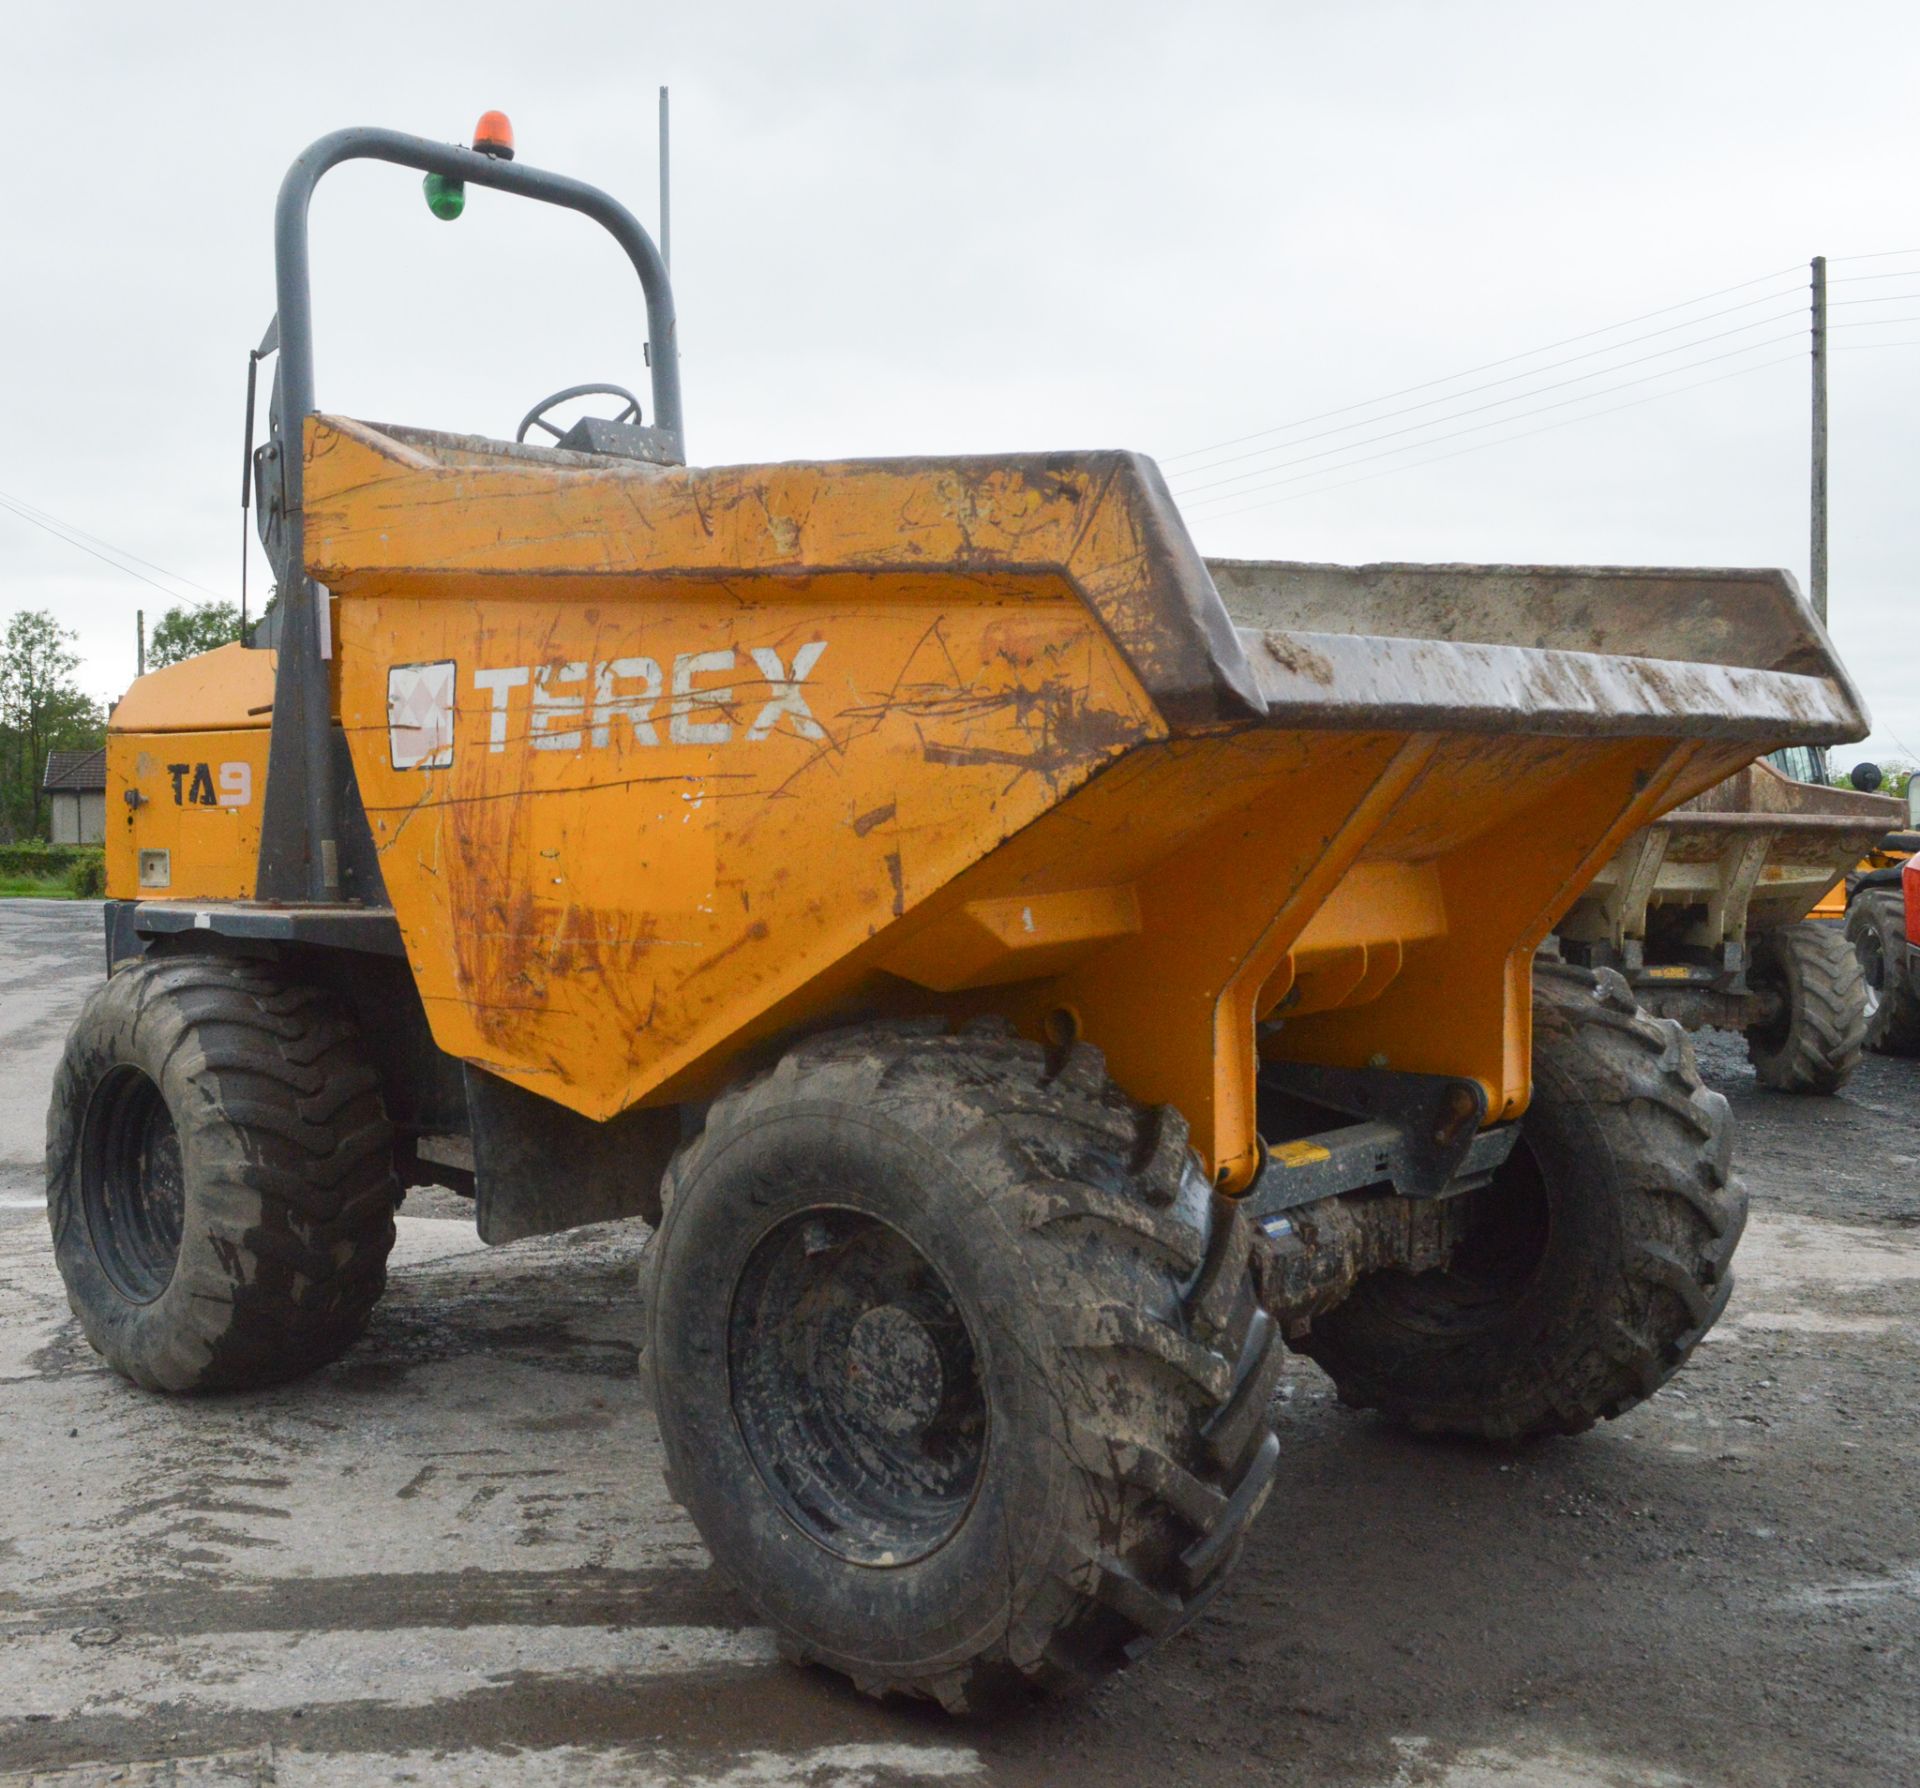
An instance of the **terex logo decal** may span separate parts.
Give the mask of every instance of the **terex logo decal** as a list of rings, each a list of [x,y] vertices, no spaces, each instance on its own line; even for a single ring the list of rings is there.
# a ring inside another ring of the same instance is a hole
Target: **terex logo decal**
[[[388,718],[390,759],[395,770],[441,768],[452,764],[457,665],[451,660],[390,666],[388,674]]]
[[[487,750],[504,753],[511,737],[547,751],[578,751],[628,740],[640,746],[711,746],[762,741],[784,727],[803,739],[820,742],[827,736],[809,708],[804,686],[827,649],[827,641],[812,641],[797,648],[789,665],[772,647],[752,647],[746,653],[755,674],[736,700],[734,678],[743,668],[733,647],[677,655],[665,662],[646,656],[477,669],[471,675],[470,688],[487,699]],[[389,758],[395,770],[447,768],[453,762],[458,666],[451,660],[389,666],[388,679]],[[753,718],[739,725],[749,705]]]
[[[488,750],[502,753],[508,746],[510,717],[523,705],[515,692],[525,689],[526,735],[535,749],[565,751],[607,747],[618,737],[649,747],[664,743],[672,745],[725,745],[739,733],[746,741],[762,741],[784,725],[801,738],[818,741],[826,736],[809,708],[803,686],[826,650],[826,641],[814,641],[797,648],[789,667],[772,648],[754,647],[747,653],[767,692],[744,730],[736,727],[734,685],[718,681],[736,674],[739,656],[732,647],[677,655],[664,672],[659,660],[644,656],[475,670],[472,685],[490,698]]]

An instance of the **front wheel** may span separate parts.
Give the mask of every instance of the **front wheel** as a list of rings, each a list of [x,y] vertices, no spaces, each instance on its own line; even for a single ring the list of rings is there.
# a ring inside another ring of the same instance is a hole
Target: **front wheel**
[[[331,995],[257,960],[198,954],[154,958],[119,971],[93,993],[76,1020],[55,1080],[47,1133],[48,1204],[57,1264],[90,1343],[111,1365],[143,1387],[174,1392],[256,1387],[286,1380],[332,1360],[359,1336],[383,1287],[399,1191],[392,1164],[392,1140],[374,1075],[350,1015]]]
[[[1642,1402],[1674,1374],[1722,1312],[1733,1288],[1730,1261],[1746,1218],[1746,1195],[1730,1173],[1730,1114],[1726,1099],[1702,1086],[1681,1027],[1641,1012],[1621,976],[1541,961],[1535,968],[1533,1096],[1515,1150],[1487,1188],[1468,1194],[1465,1234],[1446,1269],[1415,1275],[1388,1270],[1366,1277],[1346,1301],[1316,1321],[1303,1344],[1349,1404],[1375,1408],[1414,1431],[1506,1441],[1579,1432]]]
[[[1773,1016],[1746,1031],[1750,1059],[1760,1083],[1777,1091],[1826,1095],[1839,1091],[1859,1065],[1866,1045],[1868,1025],[1867,991],[1854,950],[1839,927],[1825,922],[1804,920],[1762,932],[1753,940],[1750,984],[1773,1001]]]
[[[1062,1064],[1010,1036],[872,1028],[803,1042],[769,1073],[722,1097],[669,1173],[650,1302],[648,1351],[671,1484],[712,1551],[796,1658],[836,1668],[866,1692],[928,1696],[959,1709],[1027,1687],[1072,1688],[1123,1665],[1185,1623],[1221,1585],[1271,1481],[1279,1451],[1266,1414],[1284,1360],[1274,1322],[1256,1300],[1248,1221],[1206,1184],[1177,1113],[1138,1108],[1107,1080],[1098,1052],[1077,1044]]]

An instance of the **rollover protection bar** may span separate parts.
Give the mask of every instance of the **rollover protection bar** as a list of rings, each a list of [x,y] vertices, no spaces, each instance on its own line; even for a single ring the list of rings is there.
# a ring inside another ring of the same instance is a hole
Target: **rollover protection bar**
[[[274,413],[278,435],[270,454],[277,490],[261,494],[275,510],[285,545],[280,597],[284,607],[257,885],[258,899],[332,901],[340,898],[339,829],[325,660],[329,655],[321,608],[304,561],[304,420],[316,410],[308,226],[311,197],[324,174],[349,160],[377,160],[577,211],[602,225],[623,248],[639,277],[645,298],[655,427],[681,462],[685,454],[675,312],[667,268],[649,234],[622,204],[591,184],[470,149],[380,128],[360,127],[333,132],[310,145],[290,166],[280,189],[275,212],[276,326],[280,358]]]

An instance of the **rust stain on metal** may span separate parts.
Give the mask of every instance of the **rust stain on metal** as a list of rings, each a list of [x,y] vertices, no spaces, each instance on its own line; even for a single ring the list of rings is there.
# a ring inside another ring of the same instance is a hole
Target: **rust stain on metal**
[[[1278,633],[1266,633],[1261,638],[1262,647],[1267,656],[1291,674],[1306,677],[1323,687],[1330,687],[1334,679],[1334,670],[1330,661],[1323,655],[1314,651],[1292,636]]]

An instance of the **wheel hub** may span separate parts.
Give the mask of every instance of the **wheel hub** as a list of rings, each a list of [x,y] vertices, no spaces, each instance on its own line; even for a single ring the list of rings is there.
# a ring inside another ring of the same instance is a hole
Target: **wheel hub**
[[[903,1438],[919,1437],[930,1427],[938,1415],[944,1391],[944,1379],[937,1344],[925,1326],[909,1312],[892,1304],[874,1308],[858,1319],[850,1331],[846,1357],[848,1406],[886,1433]]]
[[[1881,1002],[1883,982],[1885,977],[1885,964],[1877,938],[1869,937],[1864,948],[1858,949],[1865,989],[1865,1009],[1869,1020],[1875,1015]]]
[[[806,1212],[780,1223],[756,1245],[735,1287],[728,1324],[729,1378],[734,1418],[758,1473],[790,1520],[819,1545],[855,1563],[901,1565],[932,1553],[959,1529],[977,1487],[988,1439],[986,1405],[972,1336],[951,1291],[923,1255],[898,1230],[859,1211],[832,1209]]]
[[[156,1084],[138,1069],[123,1065],[110,1072],[95,1089],[86,1120],[82,1156],[83,1205],[98,1259],[120,1292],[137,1303],[152,1303],[171,1281],[184,1229],[185,1189],[180,1144],[169,1110]]]

